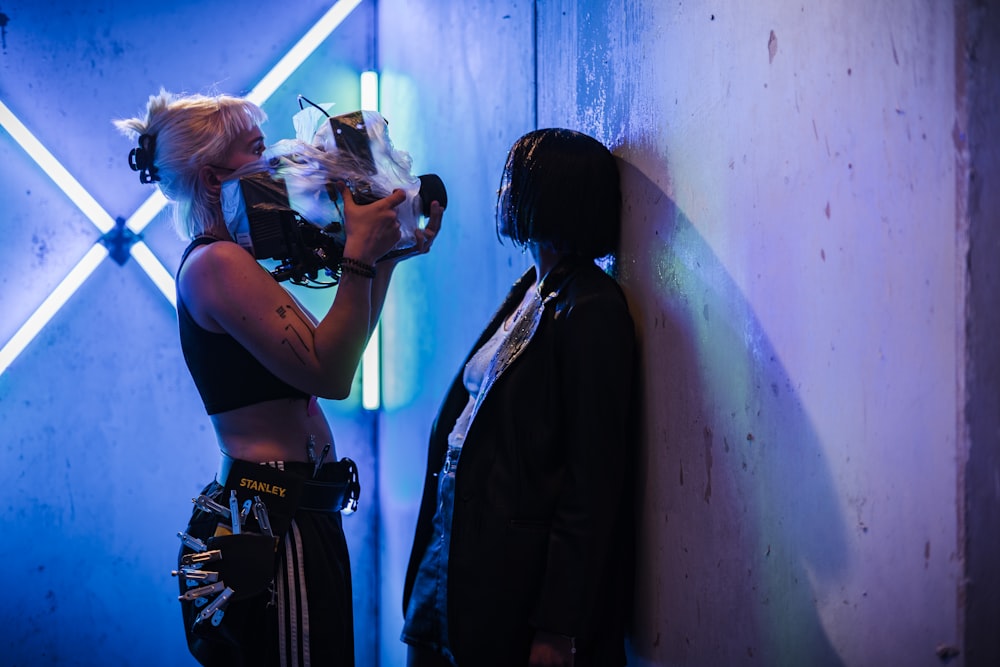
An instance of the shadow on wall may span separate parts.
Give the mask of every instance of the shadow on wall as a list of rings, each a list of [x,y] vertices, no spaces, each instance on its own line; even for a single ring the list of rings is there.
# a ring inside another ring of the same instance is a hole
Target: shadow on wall
[[[734,664],[842,666],[820,612],[838,603],[837,580],[847,565],[846,535],[823,447],[804,410],[793,383],[749,304],[718,257],[668,195],[633,165],[621,163],[626,210],[621,271],[642,344],[644,413],[636,495],[638,510],[637,578],[629,664],[730,665]],[[733,229],[741,221],[725,221]]]

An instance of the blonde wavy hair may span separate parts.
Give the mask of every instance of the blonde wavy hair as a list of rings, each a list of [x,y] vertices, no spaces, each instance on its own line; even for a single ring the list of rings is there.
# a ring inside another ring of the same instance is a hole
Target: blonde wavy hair
[[[179,236],[189,239],[205,234],[225,235],[225,226],[218,197],[206,191],[199,174],[202,167],[223,161],[238,135],[263,123],[268,118],[259,106],[243,98],[228,95],[174,94],[161,89],[159,93],[150,96],[144,116],[114,120],[114,125],[127,137],[135,141],[142,135],[150,135],[155,143],[152,164],[158,177],[157,185],[166,198],[175,204],[174,223]]]

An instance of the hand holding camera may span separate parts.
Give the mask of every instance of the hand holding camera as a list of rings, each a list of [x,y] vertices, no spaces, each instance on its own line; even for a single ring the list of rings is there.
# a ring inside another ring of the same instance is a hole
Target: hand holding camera
[[[267,159],[235,173],[222,187],[223,214],[233,238],[259,260],[274,259],[281,263],[271,272],[275,279],[311,287],[329,287],[338,283],[343,257],[371,266],[376,262],[392,261],[427,252],[440,227],[448,196],[442,181],[436,174],[413,176],[410,172],[411,160],[407,153],[395,149],[389,139],[386,120],[374,111],[357,111],[332,117],[312,102],[293,118],[299,139],[280,141],[267,149]]]
[[[343,251],[344,256],[372,265],[396,246],[401,237],[400,224],[396,208],[405,201],[406,193],[402,190],[396,190],[386,197],[364,205],[356,203],[352,194],[345,183],[338,183],[336,187],[343,201],[346,238]]]

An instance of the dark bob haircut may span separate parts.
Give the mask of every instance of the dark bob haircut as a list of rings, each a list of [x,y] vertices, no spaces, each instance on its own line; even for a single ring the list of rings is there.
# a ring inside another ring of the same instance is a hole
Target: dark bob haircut
[[[529,133],[518,139],[509,151],[501,180],[497,203],[496,220],[498,236],[508,237],[520,248],[534,241],[556,250],[596,259],[617,251],[620,233],[621,199],[619,170],[613,154],[602,144],[590,136],[568,129],[540,129]]]

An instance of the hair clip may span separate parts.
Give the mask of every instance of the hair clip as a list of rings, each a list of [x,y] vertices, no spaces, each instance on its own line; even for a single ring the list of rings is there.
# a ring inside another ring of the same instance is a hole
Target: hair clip
[[[140,182],[144,184],[160,181],[158,170],[153,163],[155,151],[155,136],[148,134],[143,134],[138,138],[139,146],[131,150],[128,157],[128,162],[131,169],[139,172]]]

